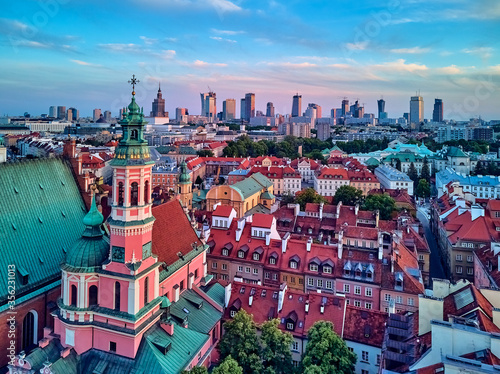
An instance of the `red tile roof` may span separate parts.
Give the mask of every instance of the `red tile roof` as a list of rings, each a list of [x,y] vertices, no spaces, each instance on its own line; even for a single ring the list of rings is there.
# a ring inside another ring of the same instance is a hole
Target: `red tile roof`
[[[179,200],[174,200],[152,208],[152,212],[156,220],[153,226],[152,237],[152,252],[158,256],[158,260],[164,262],[169,266],[179,259],[177,253],[180,252],[184,255],[193,250],[191,244],[196,242],[200,245],[200,240],[191,225],[183,209]]]
[[[213,216],[215,216],[229,218],[233,209],[231,206],[223,205],[219,205],[215,210],[212,215]]]
[[[256,213],[253,215],[252,222],[252,226],[257,227],[267,228],[271,228],[274,218],[274,216],[269,214]]]
[[[378,311],[359,308],[349,305],[346,310],[346,314],[344,330],[344,339],[364,344],[382,348],[385,331],[385,326],[389,314]]]
[[[337,179],[348,180],[349,178],[347,172],[347,170],[340,168],[329,168],[325,167],[321,169],[320,173],[317,177],[317,179],[332,179],[330,178]]]

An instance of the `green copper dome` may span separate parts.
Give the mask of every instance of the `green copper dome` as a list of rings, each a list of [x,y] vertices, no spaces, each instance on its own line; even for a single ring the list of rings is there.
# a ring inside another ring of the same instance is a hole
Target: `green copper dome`
[[[181,163],[180,170],[179,183],[191,183],[191,179],[188,173],[187,163],[184,161]]]
[[[72,272],[96,272],[108,258],[109,254],[109,239],[105,237],[101,226],[103,222],[103,216],[97,209],[95,202],[95,197],[93,196],[90,210],[82,220],[85,225],[85,229],[81,238],[76,241],[72,248],[68,251],[65,261],[62,266],[62,269]]]

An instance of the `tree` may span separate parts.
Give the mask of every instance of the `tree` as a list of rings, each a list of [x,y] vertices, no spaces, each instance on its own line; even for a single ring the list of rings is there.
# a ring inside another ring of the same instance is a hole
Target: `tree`
[[[378,194],[376,195],[368,195],[365,200],[363,207],[364,210],[370,210],[372,211],[379,210],[380,215],[380,219],[387,220],[391,219],[392,212],[396,209],[395,202],[389,195],[385,194]]]
[[[416,195],[419,197],[425,198],[430,197],[431,192],[430,187],[430,185],[428,181],[424,179],[420,179],[420,180],[416,188]]]
[[[423,164],[420,177],[422,179],[424,179],[429,182],[431,177],[430,172],[429,162],[427,158],[428,157],[424,157]]]
[[[293,372],[292,357],[290,349],[293,339],[291,334],[287,332],[282,332],[279,328],[279,319],[273,319],[262,324],[261,329],[262,355],[263,364],[265,368],[270,368],[269,373],[282,374]]]
[[[353,374],[356,361],[356,355],[350,351],[344,341],[334,332],[332,323],[328,321],[318,321],[308,330],[308,342],[302,362],[304,373],[313,374]]]
[[[214,155],[213,151],[209,150],[199,150],[201,151],[197,151],[197,155],[201,157],[213,157]]]
[[[401,171],[402,167],[401,169],[401,161],[398,157],[398,159],[396,159],[396,164],[395,168],[400,171]]]
[[[185,370],[180,373],[183,374],[208,374],[208,370],[203,366],[195,366],[197,367],[193,367],[191,370],[187,371]]]
[[[260,356],[260,347],[258,343],[258,339],[256,327],[252,315],[241,309],[233,319],[224,323],[224,327],[225,333],[222,337],[219,346],[220,357],[224,359],[229,356],[233,357],[243,369],[243,373],[248,374],[260,374],[263,368]]]
[[[294,203],[295,201],[295,197],[290,191],[286,191],[282,196],[281,199],[281,203],[284,205],[286,205],[290,203]]]
[[[338,204],[341,200],[344,205],[355,205],[363,200],[363,192],[353,186],[343,185],[336,190],[335,197],[335,204]]]
[[[408,167],[408,172],[407,174],[410,179],[414,182],[416,182],[418,179],[418,174],[415,166],[413,162],[411,162],[409,168]]]
[[[243,369],[239,366],[237,361],[232,358],[231,356],[227,356],[221,364],[213,370],[212,374],[243,374]]]
[[[318,194],[317,193],[313,188],[308,188],[296,194],[295,202],[299,204],[300,206],[303,211],[307,203],[321,203],[321,202],[325,203],[326,199],[322,196]]]

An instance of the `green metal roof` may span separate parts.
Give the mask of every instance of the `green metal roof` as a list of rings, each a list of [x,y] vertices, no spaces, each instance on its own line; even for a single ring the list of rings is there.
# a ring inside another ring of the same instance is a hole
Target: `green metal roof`
[[[219,283],[214,283],[204,288],[205,293],[222,307],[226,306],[225,305],[225,288]]]
[[[270,200],[275,198],[275,196],[269,192],[267,191],[261,194],[261,199],[265,199]]]
[[[16,265],[16,293],[18,297],[54,282],[61,277],[60,264],[65,255],[65,251],[69,250],[82,235],[82,223],[86,210],[69,166],[63,160],[56,158],[32,160],[14,163],[5,163],[0,165],[0,200],[2,204],[0,211],[0,226],[2,233],[2,240],[0,240],[0,266],[6,270],[8,265]],[[0,306],[6,302],[8,276],[0,279]],[[24,277],[19,272],[25,268]]]
[[[387,156],[383,159],[383,162],[392,162],[390,161],[395,160],[399,159],[402,162],[423,162],[424,158],[425,157],[423,157],[411,152],[402,152],[395,154],[391,154]]]
[[[453,146],[450,146],[448,149],[447,155],[450,157],[468,157],[463,151],[461,148]]]
[[[58,339],[53,339],[43,348],[37,347],[26,356],[25,361],[29,362],[33,371],[37,373],[45,366],[44,363],[49,362],[52,373],[77,373],[78,357],[73,349],[68,356],[64,358],[60,357],[60,352],[64,349]]]
[[[180,166],[180,173],[179,180],[179,184],[190,184],[191,182],[191,178],[189,175],[187,165],[185,161],[183,161]]]
[[[230,186],[235,190],[241,194],[243,200],[257,193],[263,189],[263,188],[267,188],[273,185],[271,181],[266,177],[260,173],[256,173],[247,178]]]
[[[202,298],[193,290],[187,289],[180,296],[179,300],[171,305],[170,312],[172,316],[178,318],[179,323],[187,317],[188,321],[188,327],[196,331],[206,334],[208,334],[221,318],[223,314]]]
[[[378,160],[372,157],[368,159],[365,162],[366,165],[369,166],[377,166],[381,163]]]

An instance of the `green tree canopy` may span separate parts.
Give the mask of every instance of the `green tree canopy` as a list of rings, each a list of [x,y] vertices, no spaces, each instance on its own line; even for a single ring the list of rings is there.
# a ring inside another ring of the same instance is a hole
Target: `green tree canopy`
[[[431,175],[430,172],[429,162],[426,156],[424,159],[420,177],[422,179],[424,179],[430,182]]]
[[[260,348],[258,341],[257,330],[252,315],[248,314],[245,310],[241,309],[233,319],[224,323],[224,327],[225,333],[222,337],[218,346],[221,358],[224,359],[229,356],[233,357],[243,369],[243,373],[248,374],[260,374],[263,368],[260,356]]]
[[[315,191],[314,188],[308,188],[296,194],[295,202],[299,204],[300,206],[303,211],[307,203],[322,203],[320,202],[326,203],[326,199]]]
[[[193,367],[191,370],[187,371],[185,370],[180,373],[183,374],[208,374],[208,370],[203,366],[195,366],[197,367]]]
[[[379,210],[380,215],[380,219],[387,220],[391,219],[392,212],[396,209],[395,202],[393,198],[386,194],[377,194],[375,195],[368,195],[365,200],[363,207],[364,210],[370,210],[372,211]]]
[[[308,342],[302,362],[304,373],[313,374],[353,374],[355,369],[356,355],[350,351],[344,341],[334,332],[332,323],[328,321],[318,321],[308,330]]]
[[[419,197],[425,198],[430,197],[431,192],[430,185],[428,181],[424,179],[420,179],[420,180],[416,188],[416,195]]]
[[[201,157],[213,157],[214,155],[213,151],[209,150],[199,150],[201,151],[197,151],[197,155]]]
[[[363,200],[363,192],[355,187],[347,185],[343,185],[338,188],[335,194],[335,204],[338,204],[341,200],[344,205],[355,205],[359,203]]]
[[[413,162],[411,162],[409,168],[408,167],[408,172],[407,174],[410,179],[414,182],[416,182],[418,179],[418,173],[415,166]]]
[[[212,374],[243,374],[243,369],[239,366],[237,361],[235,360],[229,355],[223,361],[220,365],[213,370]]]
[[[401,171],[402,167],[401,166],[401,161],[398,157],[398,159],[396,159],[396,163],[395,168],[400,171]]]
[[[261,332],[262,354],[263,364],[265,368],[270,368],[269,372],[277,374],[290,374],[293,370],[291,350],[290,350],[293,339],[292,335],[287,332],[282,332],[279,328],[279,319],[274,319],[264,323],[261,327]]]

